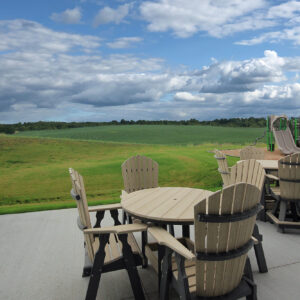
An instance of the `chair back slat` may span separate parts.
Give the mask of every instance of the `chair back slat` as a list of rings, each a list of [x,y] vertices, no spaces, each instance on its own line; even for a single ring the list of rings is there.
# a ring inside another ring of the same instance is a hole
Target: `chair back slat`
[[[71,168],[69,169],[72,185],[72,189],[73,193],[72,193],[75,197],[80,196],[75,199],[76,202],[79,215],[80,222],[83,227],[88,228],[92,228],[91,223],[90,216],[88,210],[88,204],[85,190],[83,178],[78,172]],[[84,235],[84,237],[89,257],[92,262],[94,259],[94,251],[93,247],[94,239],[93,235]]]
[[[258,204],[260,191],[257,187],[251,184],[243,183],[237,183],[224,188],[201,201],[194,207],[195,219],[195,248],[196,252],[209,254],[210,253],[219,254],[228,252],[242,247],[248,244],[251,238],[256,219],[256,214],[250,216],[246,216],[242,219],[237,221],[219,222],[199,221],[198,214],[204,214],[209,216],[220,215],[232,215],[245,212],[253,208]],[[206,297],[223,295],[234,289],[240,283],[246,260],[247,252],[237,257],[229,258],[222,261],[214,260],[207,261],[198,259],[196,262],[196,291],[198,296]]]
[[[125,161],[122,165],[122,173],[124,184],[124,190],[128,193],[144,189],[158,187],[158,163],[147,157],[138,155],[130,158]]]
[[[239,182],[245,182],[257,186],[261,191],[262,192],[265,179],[265,171],[261,164],[254,159],[249,159],[251,160],[246,160],[238,162],[238,163],[231,168],[230,184],[233,184]]]
[[[279,160],[278,169],[278,176],[280,180],[280,198],[284,199],[297,201],[299,199],[300,202],[300,153],[296,153],[285,157]]]
[[[215,155],[214,157],[216,158],[218,165],[218,170],[221,175],[224,186],[226,186],[229,184],[230,178],[230,174],[226,157],[221,151],[217,150],[215,150]]]
[[[248,146],[242,149],[241,148],[240,154],[240,158],[241,160],[256,159],[260,160],[264,159],[264,149],[260,148],[257,148],[252,146]]]

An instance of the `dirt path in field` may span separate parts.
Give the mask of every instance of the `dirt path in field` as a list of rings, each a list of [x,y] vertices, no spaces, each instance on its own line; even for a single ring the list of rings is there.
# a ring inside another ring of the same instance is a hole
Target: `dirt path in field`
[[[284,157],[284,153],[283,155],[280,150],[277,149],[273,152],[267,151],[267,149],[264,149],[265,153],[265,155],[264,159],[267,160],[277,160],[283,157]],[[239,157],[240,155],[240,150],[242,149],[235,149],[231,150],[222,150],[220,151],[229,156]]]

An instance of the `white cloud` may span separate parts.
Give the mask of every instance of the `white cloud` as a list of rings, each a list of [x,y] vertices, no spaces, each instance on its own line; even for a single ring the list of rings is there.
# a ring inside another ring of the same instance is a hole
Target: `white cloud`
[[[289,29],[285,29],[281,31],[269,32],[260,35],[260,36],[247,40],[243,40],[236,43],[236,44],[245,45],[249,46],[266,42],[274,43],[279,42],[283,40],[288,40],[292,42],[297,45],[300,45],[300,25]]]
[[[289,1],[279,5],[271,7],[268,12],[267,14],[267,18],[273,19],[278,18],[290,19],[296,16],[300,11],[300,2],[298,1]]]
[[[273,25],[281,26],[280,30],[265,32],[253,38],[240,41],[236,42],[236,44],[245,45],[249,46],[258,44],[266,42],[273,43],[277,43],[283,41],[290,41],[298,46],[300,43],[300,25],[299,27],[300,19],[300,1],[289,1],[284,3],[270,7],[268,11],[266,11],[263,21],[266,22],[270,21],[274,23]],[[272,26],[272,24],[269,25]]]
[[[78,115],[82,120],[143,119],[169,119],[194,118],[207,119],[221,117],[259,115],[284,111],[286,113],[300,113],[299,105],[300,85],[297,75],[300,71],[300,57],[281,57],[274,51],[266,50],[262,57],[238,61],[225,61],[219,62],[215,60],[209,65],[199,70],[190,70],[185,68],[173,70],[166,66],[163,60],[156,58],[141,58],[130,55],[115,55],[101,56],[97,50],[100,44],[100,38],[92,36],[76,35],[53,31],[35,22],[22,20],[0,21],[0,112],[1,122],[33,121],[42,119],[53,120],[78,120]],[[76,48],[77,56],[71,55]]]
[[[94,36],[74,34],[69,34],[62,32],[56,32],[43,26],[37,22],[19,19],[8,21],[0,21],[0,51],[14,50],[19,50],[25,53],[31,52],[33,53],[41,51],[47,53],[48,51],[53,52],[66,52],[74,47],[78,47],[86,50],[99,48],[100,44],[100,38]]]
[[[267,3],[263,0],[257,0],[249,1],[239,0],[217,1],[204,0],[200,1],[196,0],[187,1],[183,0],[160,0],[155,2],[151,1],[143,2],[140,7],[141,14],[144,19],[149,22],[148,29],[155,32],[166,31],[171,30],[176,35],[180,37],[187,37],[192,35],[199,31],[208,32],[210,35],[220,37],[240,30],[241,26],[233,26],[224,33],[222,29],[224,25],[235,23],[243,24],[244,29],[256,29],[264,26],[268,26],[268,21],[262,24],[257,23],[248,18],[247,22],[238,20],[241,17],[265,7]]]
[[[95,27],[96,27],[102,24],[113,23],[117,24],[121,23],[124,18],[128,15],[131,4],[125,4],[124,5],[120,5],[117,9],[113,9],[113,8],[107,6],[100,10],[99,11],[97,15],[95,17],[93,23]]]
[[[81,17],[82,17],[80,8],[78,7],[73,8],[75,9],[67,9],[64,11],[60,13],[52,13],[52,15],[50,17],[53,21],[68,24],[76,24],[80,23]]]
[[[284,73],[284,69],[287,68],[288,61],[281,57],[279,57],[275,51],[265,50],[265,57],[239,61],[233,61],[215,62],[211,65],[198,72],[199,90],[204,93],[219,93],[242,92],[252,90],[263,83],[272,82],[281,82],[286,80]],[[298,69],[300,68],[300,63],[298,66],[294,66]]]
[[[119,49],[124,48],[128,48],[132,46],[134,44],[141,42],[143,39],[139,37],[121,37],[123,38],[119,38],[112,42],[107,43],[107,45],[111,48]]]
[[[203,101],[206,99],[202,96],[201,96],[189,93],[190,92],[177,92],[174,97],[174,99],[178,100],[191,101]]]

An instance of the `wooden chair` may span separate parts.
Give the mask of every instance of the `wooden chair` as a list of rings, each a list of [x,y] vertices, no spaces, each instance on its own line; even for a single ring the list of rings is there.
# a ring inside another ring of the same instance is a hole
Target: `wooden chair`
[[[260,208],[259,198],[260,191],[256,186],[245,183],[238,183],[226,187],[199,202],[194,208],[195,218],[195,248],[192,252],[162,228],[154,227],[148,228],[149,232],[164,250],[164,255],[162,265],[162,273],[160,289],[160,299],[168,299],[169,286],[171,282],[181,299],[221,299],[225,300],[236,299],[246,296],[248,300],[256,299],[256,286],[253,281],[252,270],[247,254],[253,243],[252,234],[256,219],[256,215]],[[175,257],[171,256],[175,251]]]
[[[264,159],[264,149],[261,148],[257,148],[252,146],[248,146],[242,149],[241,148],[240,155],[240,159],[243,160],[253,159],[260,160]]]
[[[264,191],[264,187],[266,175],[265,171],[261,164],[254,159],[249,160],[241,161],[231,167],[231,170],[229,184],[234,184],[240,182],[245,182],[254,185],[258,188],[260,192],[259,196],[259,200],[264,206],[265,204]],[[257,224],[255,224],[253,233],[253,237],[258,241],[254,244],[254,248],[259,270],[262,273],[268,272],[268,270],[265,257],[264,252],[262,245],[263,236],[259,232]],[[264,210],[261,213],[265,214]]]
[[[124,162],[121,167],[124,186],[124,192],[129,193],[140,190],[145,189],[158,187],[158,176],[159,168],[158,163],[150,158],[143,156],[138,155],[129,158]],[[127,218],[125,212],[123,212],[123,223],[125,223]]]
[[[150,158],[143,156],[138,155],[129,158],[121,166],[124,185],[124,190],[128,193],[144,189],[153,188],[158,187],[158,176],[159,168],[158,163]]]
[[[272,187],[271,192],[276,201],[273,211],[267,213],[268,216],[278,227],[280,229],[284,232],[285,228],[300,228],[300,218],[299,214],[300,206],[300,153],[296,153],[285,157],[279,160],[278,167],[278,173],[279,187]]]
[[[84,241],[86,256],[83,276],[90,276],[86,299],[96,299],[99,284],[102,273],[123,269],[127,270],[135,299],[144,299],[144,295],[136,266],[143,264],[143,259],[138,245],[134,237],[133,232],[143,232],[147,230],[146,224],[130,224],[122,225],[118,219],[118,209],[121,208],[120,204],[105,205],[89,208],[88,205],[82,176],[76,171],[70,168],[69,171],[71,177],[72,185],[71,194],[77,204],[79,215],[77,222],[79,228],[84,232]],[[108,209],[114,222],[114,226],[102,228],[100,228],[104,214]],[[93,229],[92,227],[89,212],[97,211],[97,220]]]
[[[223,184],[226,186],[230,184],[230,169],[227,162],[226,157],[221,151],[217,150],[215,150],[215,155],[214,157],[216,158],[218,165],[218,171],[220,174],[222,178]]]
[[[124,186],[124,191],[121,193],[131,193],[139,190],[158,187],[158,180],[159,166],[157,162],[148,157],[144,156],[137,155],[129,158],[123,163],[121,167]],[[146,245],[148,241],[146,232],[142,232],[142,251],[144,256],[146,257],[147,247],[152,247],[152,250],[158,246],[154,245],[156,244]],[[131,217],[126,215],[126,214],[123,210],[123,224],[125,224],[127,219],[129,223],[133,223]],[[147,258],[144,262],[143,267],[147,267],[148,263]]]

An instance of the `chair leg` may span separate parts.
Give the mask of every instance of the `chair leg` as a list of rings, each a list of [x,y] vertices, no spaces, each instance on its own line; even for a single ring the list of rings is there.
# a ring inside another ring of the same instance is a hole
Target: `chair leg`
[[[159,291],[160,289],[161,280],[162,274],[162,262],[163,258],[165,255],[165,251],[166,247],[159,245],[158,246],[158,281]]]
[[[259,232],[259,230],[257,224],[255,224],[253,232],[253,236],[259,241],[259,243],[254,245],[254,249],[256,257],[259,270],[260,273],[264,273],[268,272],[267,264],[266,261],[263,248],[262,245],[262,236]]]
[[[101,234],[99,237],[100,242],[99,243],[100,245],[98,250],[95,256],[91,274],[89,282],[88,289],[86,295],[86,300],[92,300],[96,299],[97,295],[97,293],[100,282],[101,275],[105,257],[105,247],[109,240],[109,234]]]
[[[291,211],[292,213],[292,217],[294,222],[298,222],[299,220],[299,216],[297,210],[296,203],[294,202],[290,202]]]
[[[123,246],[122,249],[124,259],[124,263],[129,277],[133,292],[134,296],[136,300],[144,300],[145,298],[140,278],[138,274],[132,250],[127,240],[128,234],[120,234],[119,237],[120,241],[121,241]]]
[[[90,259],[87,251],[86,246],[84,247],[85,251],[84,267],[83,270],[82,277],[86,277],[90,276],[92,269],[93,264],[92,263]]]
[[[279,215],[278,219],[281,221],[285,221],[287,210],[287,204],[286,202],[281,200],[280,203],[279,211]],[[282,226],[281,228],[279,225],[278,230],[278,231],[283,233],[285,232],[285,228]]]
[[[280,221],[284,221],[286,216],[287,204],[285,201],[280,201],[279,219]]]
[[[160,300],[165,300],[169,299],[169,290],[171,281],[172,271],[172,265],[171,260],[172,256],[172,252],[169,248],[165,247],[165,254],[162,261],[162,267],[161,278],[159,291],[160,295]]]
[[[251,295],[247,296],[246,297],[247,300],[257,300],[257,287],[253,280],[253,274],[251,265],[249,257],[247,257],[247,258],[244,271],[245,276],[244,277],[249,286],[251,287],[252,293]]]
[[[188,279],[185,270],[185,259],[180,255],[176,253],[175,254],[175,258],[177,263],[178,273],[178,280],[177,280],[179,296],[180,296],[180,300],[191,300],[191,296],[189,290]]]
[[[249,257],[247,257],[245,265],[244,272],[245,276],[252,281],[253,281],[253,274],[251,265]]]

